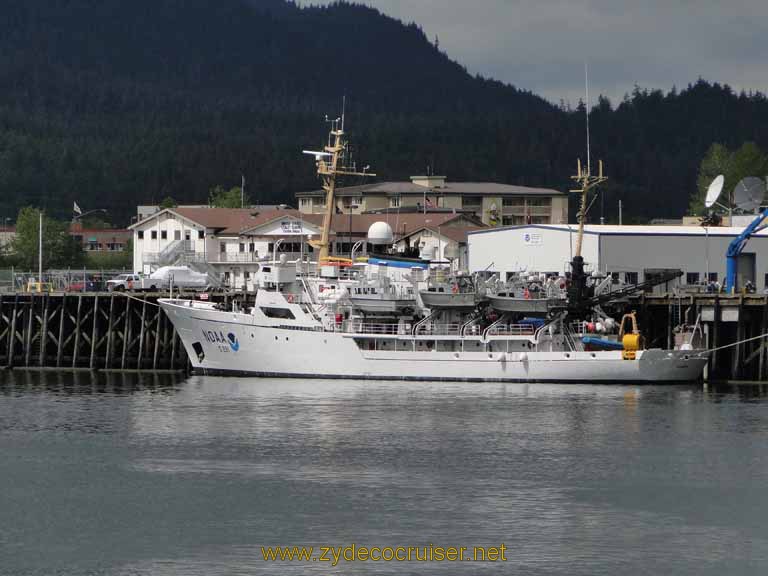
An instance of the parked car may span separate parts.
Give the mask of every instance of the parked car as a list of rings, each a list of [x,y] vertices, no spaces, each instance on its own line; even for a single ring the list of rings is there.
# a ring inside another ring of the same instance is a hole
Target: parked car
[[[83,281],[83,280],[71,281],[67,286],[65,290],[68,292],[97,292],[102,290],[102,283],[92,280]]]

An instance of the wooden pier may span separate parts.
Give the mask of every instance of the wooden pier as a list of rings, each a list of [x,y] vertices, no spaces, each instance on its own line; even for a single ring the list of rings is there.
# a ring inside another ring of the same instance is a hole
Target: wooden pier
[[[707,379],[716,381],[739,380],[766,381],[768,377],[768,339],[759,337],[768,333],[768,295],[748,294],[731,295],[699,293],[686,295],[642,295],[633,302],[636,306],[640,323],[649,347],[672,347],[679,336],[673,329],[683,322],[692,327],[699,320],[703,338],[698,344],[708,349],[721,349],[712,351],[707,369]]]
[[[18,293],[14,294],[0,294],[0,367],[13,368],[39,368],[113,370],[188,370],[188,360],[184,349],[172,325],[157,303],[158,295],[107,293],[58,293],[30,294]]]

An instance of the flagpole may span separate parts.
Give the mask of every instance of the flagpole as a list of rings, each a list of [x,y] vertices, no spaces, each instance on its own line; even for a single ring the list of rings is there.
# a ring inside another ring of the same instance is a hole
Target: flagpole
[[[244,174],[241,174],[242,179],[241,186],[241,208],[244,208],[244,197],[245,183],[245,179]]]
[[[38,292],[42,292],[42,252],[43,248],[42,237],[43,228],[42,219],[42,209],[39,213],[39,254],[38,269],[39,273],[38,280]]]

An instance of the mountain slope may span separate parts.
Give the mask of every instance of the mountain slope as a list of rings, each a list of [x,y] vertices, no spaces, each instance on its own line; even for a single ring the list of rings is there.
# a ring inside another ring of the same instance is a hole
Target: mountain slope
[[[13,214],[19,206],[32,203],[65,215],[74,199],[86,208],[107,207],[119,221],[127,219],[136,204],[157,201],[169,195],[181,201],[202,202],[215,184],[235,185],[245,173],[252,200],[291,202],[294,191],[316,186],[312,164],[299,154],[302,147],[317,146],[325,137],[324,115],[338,115],[343,94],[347,96],[347,116],[357,156],[388,178],[403,178],[430,168],[454,180],[480,179],[566,188],[575,158],[584,149],[583,113],[562,111],[529,92],[471,75],[431,44],[417,25],[405,25],[370,8],[347,4],[301,9],[280,0],[7,0],[0,8],[0,66],[0,213]],[[698,162],[712,140],[732,145],[751,139],[766,145],[759,126],[768,116],[765,98],[732,94],[727,88],[702,82],[680,93],[636,92],[614,110],[602,102],[593,115],[594,154],[604,158],[611,177],[609,207],[623,195],[627,215],[641,217],[682,214],[695,181]]]

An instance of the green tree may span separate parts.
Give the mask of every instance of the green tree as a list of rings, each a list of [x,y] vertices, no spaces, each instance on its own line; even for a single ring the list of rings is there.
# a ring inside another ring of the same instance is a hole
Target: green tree
[[[241,195],[241,187],[237,186],[225,191],[223,186],[219,185],[210,190],[209,199],[209,205],[213,207],[222,208],[238,208],[249,205],[249,201],[247,195],[243,198]]]
[[[42,245],[43,249],[43,269],[74,267],[81,267],[85,260],[81,244],[74,237],[70,235],[68,223],[58,221],[43,215]],[[12,249],[19,266],[32,270],[37,269],[39,249],[39,220],[40,210],[30,207],[24,207],[19,213],[16,225],[16,236],[12,243]]]
[[[173,208],[177,207],[178,203],[175,200],[175,199],[170,196],[166,196],[161,202],[159,206],[160,206],[161,209],[166,209]]]
[[[704,201],[708,187],[714,178],[720,174],[724,174],[725,180],[720,202],[726,205],[732,204],[732,196],[734,188],[742,178],[749,176],[764,178],[768,175],[768,154],[764,153],[754,142],[746,142],[733,152],[723,145],[716,143],[711,145],[701,163],[697,183],[697,191],[690,197],[689,212],[694,215],[703,215],[706,211]]]

